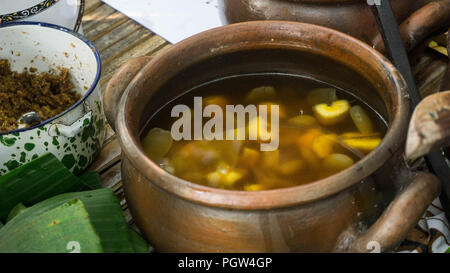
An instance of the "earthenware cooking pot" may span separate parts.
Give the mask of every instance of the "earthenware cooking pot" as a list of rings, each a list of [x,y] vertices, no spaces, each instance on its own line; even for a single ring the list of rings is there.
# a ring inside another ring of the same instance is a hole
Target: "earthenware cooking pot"
[[[227,20],[231,23],[255,20],[289,20],[316,24],[333,28],[354,36],[374,46],[379,51],[384,52],[384,44],[370,7],[379,1],[370,0],[249,0],[222,0]],[[411,50],[428,35],[440,29],[450,25],[450,0],[391,0],[392,7],[400,25],[401,31],[407,50]]]
[[[122,175],[128,205],[139,227],[157,251],[170,252],[309,252],[391,250],[402,241],[440,190],[440,183],[434,176],[424,173],[411,173],[403,162],[403,150],[410,112],[407,88],[399,73],[388,60],[368,45],[350,36],[328,28],[302,23],[279,21],[256,21],[231,25],[207,31],[187,39],[162,52],[152,59],[145,57],[131,60],[114,75],[104,93],[104,105],[107,118],[114,126],[122,148]],[[210,188],[180,179],[164,171],[144,154],[140,139],[148,130],[147,124],[149,117],[163,105],[190,88],[221,77],[249,73],[283,73],[311,77],[352,92],[368,103],[382,115],[390,126],[380,146],[353,166],[328,178],[308,184],[289,188],[255,192],[233,191]]]
[[[24,68],[34,67],[39,72],[58,71],[58,67],[63,67],[69,70],[75,90],[83,97],[63,112],[34,126],[14,130],[7,132],[0,132],[0,176],[17,167],[49,151],[59,158],[71,171],[78,173],[85,169],[98,153],[103,142],[105,132],[104,125],[105,121],[103,111],[102,102],[97,84],[101,73],[101,62],[98,52],[90,42],[80,35],[65,28],[58,26],[44,23],[24,22],[17,22],[0,25],[0,58],[9,60],[12,70],[22,72]]]

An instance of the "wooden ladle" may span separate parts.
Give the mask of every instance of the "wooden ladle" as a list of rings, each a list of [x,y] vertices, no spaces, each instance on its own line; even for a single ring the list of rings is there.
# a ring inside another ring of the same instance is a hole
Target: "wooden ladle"
[[[412,161],[420,157],[445,146],[450,146],[450,91],[441,91],[441,92],[428,96],[418,104],[413,113],[409,127],[406,148],[406,155],[407,159]],[[442,85],[441,90],[450,90],[450,64]],[[447,47],[450,53],[450,38],[448,38]]]

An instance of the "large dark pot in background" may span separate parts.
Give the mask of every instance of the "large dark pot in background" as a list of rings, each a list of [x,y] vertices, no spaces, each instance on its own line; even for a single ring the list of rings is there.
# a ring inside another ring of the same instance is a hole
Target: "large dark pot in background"
[[[257,20],[288,20],[316,24],[332,28],[351,35],[360,39],[371,45],[380,52],[384,52],[384,45],[368,1],[362,0],[219,0],[223,2],[226,17],[230,23]],[[403,38],[408,52],[426,37],[436,31],[450,25],[450,0],[391,0],[392,7],[398,20]]]
[[[433,176],[425,173],[413,174],[407,169],[402,156],[410,112],[408,95],[404,80],[390,62],[371,47],[352,37],[334,30],[309,24],[275,21],[260,21],[231,25],[211,30],[187,39],[160,53],[151,60],[147,57],[132,60],[116,73],[105,91],[104,100],[106,117],[115,128],[122,148],[122,173],[127,202],[138,225],[148,240],[161,252],[294,252],[364,251],[375,242],[384,251],[391,250],[402,241],[440,190],[440,182]],[[199,84],[222,77],[239,74],[273,72],[310,76],[353,92],[383,115],[390,125],[381,145],[353,166],[331,177],[305,185],[290,188],[256,192],[228,191],[198,185],[178,178],[164,171],[144,154],[139,138],[147,131],[146,125],[152,113],[181,93]],[[370,227],[367,231],[360,226]]]

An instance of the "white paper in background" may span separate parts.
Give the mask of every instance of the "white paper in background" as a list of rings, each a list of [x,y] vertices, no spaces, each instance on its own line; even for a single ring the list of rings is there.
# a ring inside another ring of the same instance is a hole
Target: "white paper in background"
[[[165,39],[172,43],[176,43],[191,36],[206,30],[224,25],[226,21],[219,6],[219,0],[104,0],[102,1],[131,18]]]

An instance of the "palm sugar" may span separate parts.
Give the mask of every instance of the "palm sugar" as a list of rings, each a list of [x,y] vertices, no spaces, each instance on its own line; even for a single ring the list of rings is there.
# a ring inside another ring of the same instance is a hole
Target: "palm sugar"
[[[63,112],[81,98],[79,94],[75,92],[68,69],[64,68],[60,69],[59,73],[36,73],[36,68],[25,68],[22,73],[11,70],[11,66],[9,61],[5,59],[0,59],[0,132],[13,130],[18,128],[18,121],[24,113],[35,112],[41,117],[41,120],[46,120]]]

